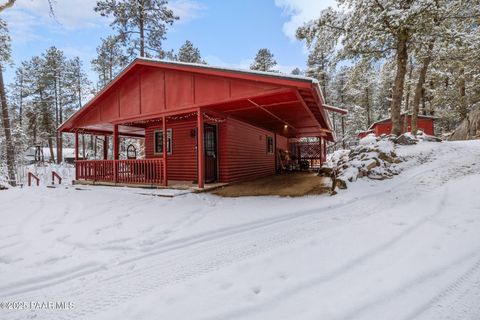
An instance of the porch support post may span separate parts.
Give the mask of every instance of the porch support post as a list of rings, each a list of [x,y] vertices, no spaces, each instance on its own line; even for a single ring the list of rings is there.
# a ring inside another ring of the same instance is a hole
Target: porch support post
[[[79,149],[79,143],[78,130],[75,130],[75,180],[78,180],[78,165],[77,161],[79,160],[79,152],[78,147]]]
[[[113,138],[113,148],[114,154],[113,156],[114,160],[119,160],[119,138],[118,125],[114,125]]]
[[[277,135],[278,134],[274,133],[274,157],[275,171],[275,175],[278,171],[277,172],[279,165],[277,159]]]
[[[321,136],[317,137],[319,138],[319,143],[320,159],[320,166],[322,165],[323,161],[322,153],[323,155],[322,148],[322,138]]]
[[[325,160],[326,158],[327,148],[327,144],[325,139],[321,139],[323,140],[323,154]]]
[[[204,141],[204,129],[203,114],[201,109],[198,109],[197,114],[197,157],[198,163],[197,167],[198,173],[198,188],[204,188],[205,170],[205,164]]]
[[[108,159],[108,136],[106,135],[104,135],[103,148],[103,159],[106,160]]]
[[[163,116],[162,119],[163,140],[163,151],[162,149],[163,155],[163,184],[164,186],[168,186],[167,166],[167,156],[168,150],[167,146],[168,140],[168,136],[166,122],[166,116]]]
[[[114,182],[117,183],[118,181],[118,161],[116,160],[119,160],[119,138],[118,125],[114,125],[113,136],[113,150],[114,168]]]

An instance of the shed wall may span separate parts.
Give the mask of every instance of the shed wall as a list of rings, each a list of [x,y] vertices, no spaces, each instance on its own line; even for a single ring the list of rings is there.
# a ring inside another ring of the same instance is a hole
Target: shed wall
[[[434,135],[434,121],[431,119],[427,119],[419,118],[417,121],[417,126],[418,128],[423,130],[426,134],[430,135]],[[390,134],[391,132],[392,125],[391,121],[387,121],[385,122],[379,123],[374,126],[375,134],[378,136],[382,134]],[[411,131],[411,118],[410,116],[407,120],[407,131]],[[403,117],[401,120],[402,128],[402,132],[403,130]]]

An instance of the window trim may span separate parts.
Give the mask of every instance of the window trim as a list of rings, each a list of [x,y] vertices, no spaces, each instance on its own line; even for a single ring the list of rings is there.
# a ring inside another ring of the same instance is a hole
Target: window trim
[[[167,131],[167,155],[171,155],[173,150],[173,140],[172,138],[173,134],[172,132],[172,128],[168,128]],[[163,129],[158,129],[154,130],[153,138],[154,148],[154,155],[163,155],[163,149],[162,147],[162,151],[158,152],[157,151],[157,133],[163,133]],[[170,150],[168,150],[168,148],[170,145]],[[168,142],[170,139],[170,143]]]
[[[274,154],[274,138],[272,136],[266,135],[266,153],[270,155]],[[271,151],[270,149],[270,145],[269,141],[271,140]]]

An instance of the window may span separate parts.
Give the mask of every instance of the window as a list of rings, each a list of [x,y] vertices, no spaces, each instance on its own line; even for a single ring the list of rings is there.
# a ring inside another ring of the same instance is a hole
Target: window
[[[158,130],[154,132],[154,138],[155,154],[163,154],[163,130]],[[172,129],[167,129],[167,154],[172,154]]]
[[[267,146],[267,153],[269,154],[273,154],[274,152],[273,137],[269,136],[268,135],[266,140]]]

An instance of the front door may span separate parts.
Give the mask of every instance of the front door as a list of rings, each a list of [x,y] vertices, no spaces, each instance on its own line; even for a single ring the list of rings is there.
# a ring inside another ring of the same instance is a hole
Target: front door
[[[205,182],[209,183],[217,181],[217,169],[218,165],[217,158],[217,128],[215,125],[205,124],[204,127],[204,143],[205,165]]]

